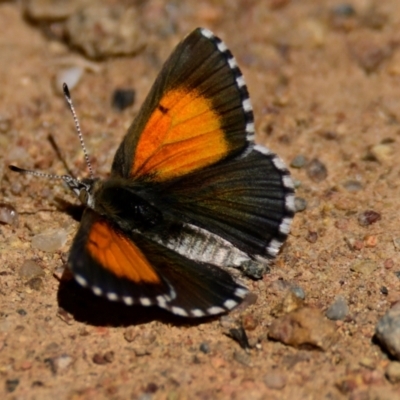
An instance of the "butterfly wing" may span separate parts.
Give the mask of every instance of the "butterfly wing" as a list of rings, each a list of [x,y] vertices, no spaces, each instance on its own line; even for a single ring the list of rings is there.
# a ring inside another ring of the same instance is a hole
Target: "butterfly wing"
[[[164,212],[169,213],[187,223],[192,224],[225,239],[242,251],[253,256],[259,255],[268,259],[275,257],[288,234],[294,213],[294,193],[293,184],[288,171],[280,159],[263,146],[257,145],[246,155],[228,160],[172,181],[159,185],[160,192],[155,197],[163,200],[158,207],[164,207]],[[186,241],[186,246],[190,248],[196,248],[196,242],[200,239],[194,234],[191,242]]]
[[[247,90],[235,60],[223,42],[206,29],[199,28],[186,37],[175,49],[164,65],[142,107],[117,152],[113,163],[112,174],[139,180],[163,181],[185,175],[213,164],[228,157],[242,152],[248,145],[248,139],[252,138],[254,131],[252,110]]]
[[[229,311],[241,302],[247,293],[247,289],[236,283],[228,273],[210,264],[199,264],[180,255],[136,233],[123,233],[109,221],[90,209],[86,209],[78,232],[74,240],[69,257],[69,266],[79,284],[91,288],[96,295],[102,295],[113,301],[124,301],[127,305],[140,304],[145,306],[156,305],[176,314],[187,317],[201,317],[209,315],[215,315]]]

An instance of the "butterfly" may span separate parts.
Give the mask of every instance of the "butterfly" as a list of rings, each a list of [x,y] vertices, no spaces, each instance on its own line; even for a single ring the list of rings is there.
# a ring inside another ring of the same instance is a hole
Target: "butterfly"
[[[129,305],[158,306],[182,317],[195,318],[225,313],[239,305],[248,294],[248,289],[227,271],[227,267],[235,267],[250,275],[260,273],[276,255],[288,235],[295,210],[293,183],[288,170],[279,157],[262,145],[254,143],[254,119],[248,91],[235,59],[224,43],[208,29],[198,28],[180,42],[164,65],[140,110],[115,154],[110,176],[105,179],[94,178],[86,151],[85,155],[91,176],[80,180],[67,175],[60,176],[85,206],[79,229],[73,241],[68,260],[68,265],[78,283],[89,288],[97,295]],[[66,84],[64,90],[80,134],[80,130]],[[47,175],[10,166],[11,170],[43,176]]]

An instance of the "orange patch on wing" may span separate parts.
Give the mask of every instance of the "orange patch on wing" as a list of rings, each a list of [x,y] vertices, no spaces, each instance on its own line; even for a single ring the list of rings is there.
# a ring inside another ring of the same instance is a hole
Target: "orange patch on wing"
[[[129,240],[110,227],[106,222],[100,221],[93,224],[91,229],[86,247],[91,256],[100,264],[105,268],[117,276],[125,278],[136,283],[151,283],[156,284],[160,283],[160,279],[142,252]]]
[[[154,110],[143,131],[138,142],[131,171],[131,175],[136,177],[140,176],[151,175],[153,179],[160,181],[183,175],[216,162],[223,158],[229,150],[229,145],[221,128],[221,117],[214,111],[211,101],[195,90],[180,88],[167,92],[161,99],[159,106]]]

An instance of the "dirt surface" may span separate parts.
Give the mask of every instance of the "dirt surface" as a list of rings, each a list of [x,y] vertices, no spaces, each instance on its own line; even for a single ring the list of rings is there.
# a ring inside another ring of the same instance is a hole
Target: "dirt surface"
[[[12,399],[275,399],[400,399],[400,383],[391,383],[385,375],[390,360],[373,338],[377,322],[394,303],[400,301],[399,163],[400,105],[400,3],[396,0],[313,1],[267,0],[166,2],[150,0],[142,14],[137,30],[148,28],[150,33],[141,32],[147,45],[136,55],[91,62],[60,40],[59,23],[33,23],[24,18],[20,3],[0,2],[0,202],[12,205],[18,212],[18,224],[0,224],[0,398]],[[297,196],[307,201],[307,208],[296,215],[291,235],[271,270],[261,281],[245,281],[258,298],[256,303],[220,319],[190,324],[157,310],[111,304],[68,282],[60,284],[58,279],[79,223],[56,207],[55,198],[75,202],[73,196],[57,182],[14,175],[4,168],[10,163],[60,174],[66,171],[47,139],[51,133],[74,172],[84,175],[85,163],[65,101],[54,88],[54,79],[66,63],[86,66],[82,78],[72,92],[96,173],[104,177],[109,171],[114,152],[144,98],[161,65],[176,43],[196,26],[207,26],[227,43],[242,69],[252,98],[259,142],[265,143],[289,164],[297,184]],[[306,346],[295,348],[267,338],[271,326],[279,317],[291,288],[305,293],[305,305],[324,313],[339,295],[350,309],[344,319],[332,323],[336,336],[316,349]],[[135,105],[120,113],[111,108],[112,92],[119,87],[135,88]],[[56,230],[62,238],[57,250],[48,252],[32,247],[32,240],[38,233]],[[245,350],[225,333],[241,322],[249,338],[250,349]],[[24,273],[40,266],[39,273]]]

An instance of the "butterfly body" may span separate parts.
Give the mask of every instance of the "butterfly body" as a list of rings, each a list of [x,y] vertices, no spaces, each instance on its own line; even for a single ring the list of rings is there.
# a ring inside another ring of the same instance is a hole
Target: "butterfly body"
[[[179,44],[164,65],[141,109],[114,156],[110,177],[104,180],[94,179],[78,180],[66,177],[66,182],[86,207],[78,232],[72,244],[68,264],[76,279],[81,285],[91,288],[94,293],[127,304],[156,305],[182,317],[202,317],[227,312],[242,302],[249,291],[226,271],[228,267],[234,267],[255,278],[261,277],[287,237],[294,212],[294,191],[289,172],[279,157],[263,146],[254,143],[254,125],[251,105],[243,77],[234,58],[223,42],[206,29],[200,28],[192,32]]]

